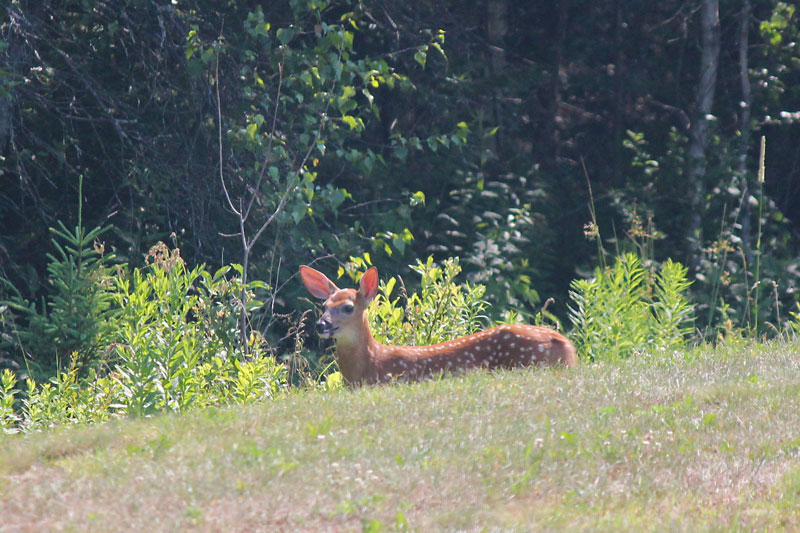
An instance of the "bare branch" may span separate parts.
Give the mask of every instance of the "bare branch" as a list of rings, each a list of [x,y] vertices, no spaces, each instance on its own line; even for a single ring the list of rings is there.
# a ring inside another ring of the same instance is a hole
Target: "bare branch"
[[[262,168],[252,196],[243,217],[248,218],[251,209],[256,197],[267,168],[268,168],[272,153],[271,150],[273,139],[274,139],[279,109],[279,104],[282,90],[283,70],[283,61],[278,64],[279,73],[278,88],[277,86],[275,105],[267,148],[267,152],[264,164]]]
[[[241,218],[241,214],[236,208],[233,203],[224,178],[223,161],[224,163],[223,154],[222,119],[221,114],[221,102],[219,86],[220,85],[219,70],[219,55],[217,55],[215,70],[216,99],[217,107],[218,133],[219,155],[219,167],[220,179],[226,199],[230,208],[235,214]]]
[[[289,180],[287,187],[279,201],[278,205],[275,210],[259,229],[249,243],[248,248],[252,247],[265,230],[269,227],[277,216],[281,213],[285,206],[288,197],[296,186],[296,182],[299,178],[312,152],[321,136],[321,132],[324,125],[327,121],[328,113],[332,98],[328,98],[325,109],[321,117],[316,133],[303,158],[292,176]],[[330,93],[332,94],[337,84],[335,77],[331,86]],[[338,60],[341,61],[343,50],[343,42],[340,46]]]

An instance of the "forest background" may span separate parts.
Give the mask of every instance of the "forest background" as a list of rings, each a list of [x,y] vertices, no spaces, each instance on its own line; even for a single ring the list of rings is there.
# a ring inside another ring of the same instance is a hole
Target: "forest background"
[[[285,3],[121,0],[37,1],[13,0],[0,9],[0,291],[2,318],[0,367],[37,369],[46,375],[81,348],[91,363],[102,350],[87,320],[115,306],[90,275],[178,261],[210,270],[206,288],[232,273],[244,284],[226,288],[251,299],[239,316],[230,317],[243,340],[257,335],[271,354],[296,348],[301,312],[310,308],[296,273],[302,263],[332,274],[351,273],[371,261],[385,276],[400,275],[411,291],[416,279],[408,267],[417,259],[459,257],[466,281],[484,286],[496,320],[511,310],[523,318],[535,317],[544,307],[567,325],[570,284],[631,251],[651,270],[669,258],[687,265],[697,339],[737,329],[760,335],[783,331],[798,302],[800,205],[800,20],[793,3],[769,0],[563,1],[410,2],[291,0]],[[760,139],[766,137],[766,180],[758,179]],[[58,269],[86,261],[90,277]],[[87,308],[62,301],[65,293],[82,299]]]

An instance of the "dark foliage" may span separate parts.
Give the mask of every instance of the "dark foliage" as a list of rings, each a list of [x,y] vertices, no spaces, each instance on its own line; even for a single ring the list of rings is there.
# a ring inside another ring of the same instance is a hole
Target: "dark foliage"
[[[757,307],[769,318],[795,303],[800,192],[798,14],[792,4],[775,0],[616,2],[373,2],[291,0],[287,3],[129,0],[12,0],[0,12],[0,275],[25,301],[42,302],[53,295],[46,283],[51,228],[76,222],[79,176],[83,176],[83,221],[88,227],[111,226],[103,238],[118,260],[141,266],[146,251],[159,240],[178,247],[189,264],[244,263],[251,278],[266,281],[268,306],[253,324],[275,343],[282,339],[301,288],[291,279],[300,264],[321,260],[330,268],[369,251],[382,270],[403,275],[415,256],[460,256],[468,278],[486,284],[491,302],[531,315],[552,295],[556,314],[564,317],[569,283],[605,260],[582,232],[589,218],[589,182],[601,239],[609,252],[637,249],[655,263],[670,257],[691,265],[697,302],[707,311],[725,303],[726,314],[699,313],[749,324],[754,257],[762,257],[760,280],[776,288],[769,304]],[[699,14],[702,6],[718,6],[721,44],[703,175],[693,178],[688,154],[697,115],[703,41]],[[760,197],[755,177],[759,136],[767,135],[767,179]],[[757,249],[758,203],[763,207],[761,248]],[[696,214],[701,222],[694,235],[687,221]],[[0,301],[12,295],[0,288]]]

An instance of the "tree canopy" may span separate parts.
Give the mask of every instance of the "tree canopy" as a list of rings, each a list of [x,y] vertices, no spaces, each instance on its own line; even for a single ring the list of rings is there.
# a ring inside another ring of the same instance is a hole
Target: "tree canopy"
[[[405,274],[415,258],[459,256],[469,280],[484,284],[497,309],[532,315],[552,296],[556,315],[565,317],[569,284],[623,251],[638,251],[646,263],[674,259],[690,266],[695,300],[702,309],[726,302],[723,314],[706,313],[709,323],[727,318],[742,323],[752,315],[753,281],[762,285],[755,313],[794,309],[800,265],[797,258],[800,221],[800,24],[794,3],[771,0],[561,1],[411,2],[292,0],[286,3],[129,0],[12,0],[0,9],[0,273],[0,300],[14,293],[37,302],[52,289],[45,284],[52,227],[76,225],[81,204],[84,225],[111,227],[102,238],[116,260],[140,267],[148,250],[160,240],[178,248],[191,264],[243,264],[243,276],[265,282],[274,316],[293,312],[301,286],[289,282],[301,263],[331,270],[365,254],[387,274]],[[766,137],[766,181],[757,179],[760,137]],[[264,321],[265,333],[279,339],[286,326],[272,319]]]

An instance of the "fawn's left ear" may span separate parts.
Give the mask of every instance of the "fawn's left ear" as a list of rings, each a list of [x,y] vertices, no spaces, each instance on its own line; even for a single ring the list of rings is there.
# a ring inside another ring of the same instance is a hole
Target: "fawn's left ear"
[[[372,300],[377,293],[379,280],[377,268],[373,266],[365,272],[361,278],[359,288],[359,294],[368,302]]]
[[[323,274],[310,267],[305,266],[301,266],[300,271],[301,277],[305,286],[310,293],[317,298],[325,300],[334,292],[339,288]]]

